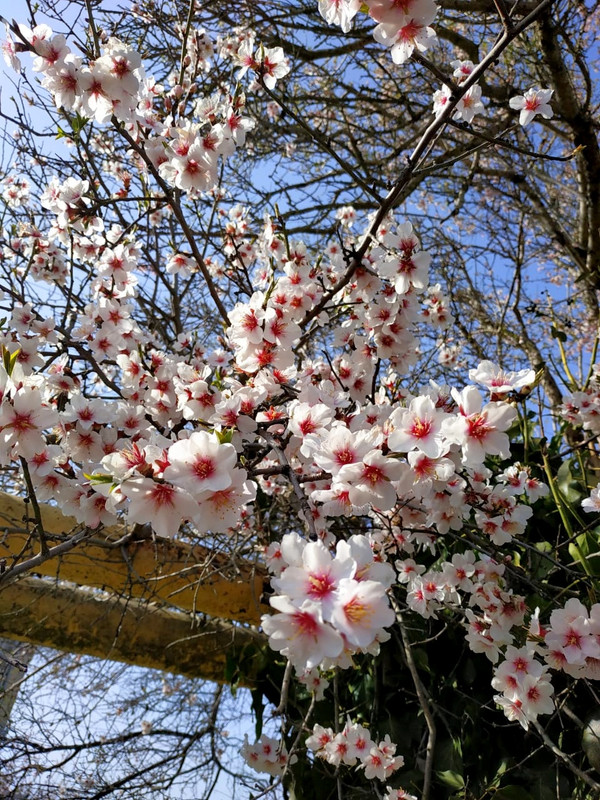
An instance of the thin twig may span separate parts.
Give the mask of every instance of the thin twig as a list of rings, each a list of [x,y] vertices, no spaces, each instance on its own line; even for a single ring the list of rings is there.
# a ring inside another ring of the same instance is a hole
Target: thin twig
[[[587,784],[593,791],[595,796],[600,796],[600,784],[595,781],[585,772],[580,769],[567,754],[562,751],[549,737],[540,724],[534,720],[531,724],[535,729],[547,748],[551,750],[569,769],[575,775]]]
[[[37,499],[26,459],[20,455],[20,460],[28,493],[28,498],[33,510],[35,521],[35,530],[40,542],[41,556],[48,557],[49,551],[40,508]]]
[[[262,76],[258,80],[262,88],[269,96],[273,100],[277,103],[288,116],[292,118],[313,141],[323,150],[329,154],[352,180],[378,203],[382,203],[382,199],[370,184],[360,176],[349,166],[348,161],[338,154],[335,149],[321,133],[307,124],[305,120],[294,112],[285,102],[282,97],[274,93],[265,84]]]
[[[4,661],[24,674],[28,669],[27,665],[20,661],[10,654],[4,651],[0,650],[0,660]]]
[[[61,555],[71,550],[83,541],[93,535],[94,531],[86,528],[76,533],[66,541],[47,550],[47,554],[41,553],[17,564],[7,569],[4,573],[0,574],[0,586],[12,583],[19,575],[32,570],[46,561],[50,559]]]
[[[229,326],[229,320],[227,312],[198,247],[196,240],[196,236],[191,229],[179,204],[175,199],[173,193],[168,185],[163,179],[143,147],[138,144],[119,121],[114,116],[111,121],[116,130],[128,143],[133,150],[142,158],[150,172],[164,193],[166,200],[183,231],[189,246],[215,305],[225,324]]]
[[[280,701],[273,713],[277,715],[283,714],[287,705],[287,702],[291,680],[293,667],[291,661],[288,660],[286,666],[281,688],[280,697]]]
[[[502,22],[504,28],[507,33],[510,33],[514,25],[509,12],[505,5],[504,0],[493,0],[494,4],[495,5]]]
[[[180,58],[180,68],[178,84],[182,87],[185,73],[185,58],[187,54],[187,45],[196,6],[195,0],[189,0],[189,6],[185,29],[182,36],[182,46]]]
[[[425,688],[421,680],[414,660],[408,635],[400,610],[396,608],[396,614],[406,660],[413,682],[419,703],[425,719],[428,730],[428,738],[426,750],[426,759],[424,772],[423,789],[421,795],[421,800],[429,800],[433,773],[433,762],[437,732],[434,718]]]
[[[88,21],[95,49],[94,56],[97,57],[100,55],[100,46],[98,33],[96,27],[92,9],[90,0],[85,0],[86,7],[88,14]]]
[[[474,129],[457,122],[450,120],[448,124],[457,129],[463,131],[492,145],[511,150],[511,151],[540,160],[544,160],[556,162],[567,162],[577,157],[578,153],[578,149],[574,150],[566,156],[557,156],[527,149],[508,141],[501,137],[516,130],[519,126],[513,125],[501,134],[494,136],[486,134],[482,131]],[[418,174],[426,173],[434,168],[428,168],[425,170],[420,170]],[[443,166],[441,164],[433,166]]]
[[[466,93],[479,79],[491,65],[495,63],[503,52],[519,34],[527,29],[554,0],[542,0],[536,8],[509,31],[505,31],[488,53],[474,69],[469,76],[453,93],[441,114],[436,117],[426,129],[411,154],[407,159],[406,164],[391,189],[381,203],[368,229],[362,238],[357,248],[347,262],[347,269],[334,285],[329,289],[305,316],[299,325],[304,329],[328,305],[332,298],[348,285],[357,269],[361,266],[363,259],[388,213],[395,207],[408,183],[430,152],[432,147],[450,122],[457,105]]]
[[[316,540],[318,537],[315,526],[313,514],[307,497],[294,470],[291,466],[283,449],[272,435],[265,431],[259,431],[259,435],[268,442],[278,459],[291,483],[296,496],[304,513],[305,520],[308,527],[311,538]]]

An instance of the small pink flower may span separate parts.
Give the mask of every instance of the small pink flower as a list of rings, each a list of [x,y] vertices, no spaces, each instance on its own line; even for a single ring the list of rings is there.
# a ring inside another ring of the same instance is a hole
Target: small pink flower
[[[391,608],[383,586],[378,581],[364,581],[358,582],[352,579],[342,579],[339,583],[338,595],[335,606],[331,615],[331,621],[336,630],[341,632],[352,645],[363,648],[368,647],[373,641],[378,631],[383,628],[392,625],[395,619],[395,614]]]
[[[342,636],[332,627],[323,621],[320,605],[310,600],[306,600],[299,606],[294,605],[287,596],[275,596],[270,599],[270,604],[281,613],[270,616],[265,614],[262,619],[262,628],[269,638],[269,646],[274,650],[281,652],[300,672],[316,667],[326,658],[335,658],[340,655],[344,647]]]
[[[192,433],[189,438],[174,443],[168,450],[169,466],[164,470],[163,477],[193,494],[197,499],[204,499],[204,492],[218,492],[231,486],[233,478],[232,474],[237,458],[235,448],[230,444],[220,444],[214,435],[202,431]]]
[[[554,113],[549,103],[553,93],[553,89],[538,89],[534,87],[528,90],[523,96],[516,96],[509,101],[509,104],[512,109],[520,111],[519,123],[524,127],[532,121],[537,114],[541,114],[546,119],[552,118]]]

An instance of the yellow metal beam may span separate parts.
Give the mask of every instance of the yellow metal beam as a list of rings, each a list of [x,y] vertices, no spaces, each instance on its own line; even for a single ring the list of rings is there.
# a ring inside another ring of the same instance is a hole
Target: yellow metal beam
[[[34,577],[26,577],[3,588],[0,594],[0,636],[67,651],[169,671],[191,677],[220,682],[226,681],[226,665],[228,658],[235,664],[241,661],[246,665],[246,673],[240,685],[252,686],[252,665],[257,665],[260,659],[258,654],[264,638],[253,630],[219,621],[198,619],[192,614],[169,610],[138,600],[120,598],[105,592],[86,590],[72,585]]]
[[[102,530],[94,537],[81,542],[69,552],[47,560],[35,567],[35,573],[93,588],[104,589],[121,596],[141,599],[150,602],[167,603],[187,611],[206,614],[215,618],[258,624],[261,614],[268,611],[268,606],[261,603],[265,575],[248,565],[235,567],[227,556],[219,554],[208,548],[169,540],[138,537],[126,538],[122,544],[114,544],[127,533],[124,527],[116,526]],[[0,559],[4,559],[6,575],[12,566],[24,563],[41,550],[38,537],[30,532],[34,526],[31,507],[20,498],[0,492]],[[45,532],[50,548],[82,528],[74,518],[63,515],[59,508],[43,504],[41,510]]]

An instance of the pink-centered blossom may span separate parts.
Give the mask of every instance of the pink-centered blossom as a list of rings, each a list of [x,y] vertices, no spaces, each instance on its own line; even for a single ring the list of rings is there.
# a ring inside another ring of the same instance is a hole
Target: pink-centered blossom
[[[526,126],[539,114],[546,119],[552,118],[554,113],[549,103],[553,93],[553,89],[539,89],[533,86],[525,94],[514,97],[510,99],[509,104],[512,109],[520,111],[519,120],[520,125]]]
[[[581,501],[582,508],[588,513],[593,513],[597,514],[600,513],[600,482],[591,491],[590,496]]]
[[[263,616],[261,624],[264,631],[269,638],[270,647],[286,656],[299,671],[316,667],[326,658],[337,658],[345,647],[342,637],[335,628],[324,622],[320,604],[307,599],[297,607],[287,596],[275,596],[270,599],[270,603],[280,614]]]
[[[493,362],[485,359],[474,369],[469,370],[469,379],[487,387],[492,395],[492,399],[496,400],[513,391],[519,391],[533,387],[536,376],[535,369],[524,369],[516,372],[504,370]]]
[[[237,460],[237,454],[232,444],[221,444],[215,435],[200,431],[191,434],[189,438],[174,443],[168,450],[169,465],[163,472],[164,479],[190,492],[195,497],[203,500],[206,492],[217,492],[228,488],[232,483],[232,473]]]
[[[340,424],[331,429],[328,435],[323,441],[320,447],[313,455],[315,463],[322,469],[335,475],[344,467],[358,462],[378,445],[383,438],[381,432],[376,430],[353,432]]]
[[[157,482],[149,478],[135,477],[127,480],[121,484],[120,489],[123,495],[129,499],[128,516],[132,522],[141,523],[150,523],[158,535],[171,538],[176,535],[183,520],[191,520],[198,513],[198,505],[192,496],[182,488],[163,482]]]
[[[253,502],[256,496],[256,485],[254,481],[247,480],[247,471],[235,468],[228,472],[232,482],[225,488],[207,493],[203,492],[199,499],[199,509],[194,518],[195,523],[200,531],[224,532],[236,526],[239,521],[242,511],[249,503]]]
[[[57,421],[57,412],[44,403],[39,389],[24,388],[14,393],[11,402],[5,397],[0,406],[0,460],[6,464],[12,456],[19,455],[26,458],[34,456],[45,444],[42,435],[43,430],[52,427]]]
[[[290,72],[290,67],[282,47],[266,48],[261,45],[258,49],[255,55],[255,69],[257,73],[262,79],[268,90],[274,90],[277,80],[282,78]]]
[[[379,630],[392,625],[395,619],[395,615],[389,603],[384,587],[376,581],[363,581],[359,582],[349,579],[342,579],[339,583],[339,588],[335,606],[331,615],[331,621],[336,630],[342,633],[351,644],[357,647],[366,648],[372,643]]]
[[[433,20],[437,11],[437,7],[432,0],[367,0],[367,6],[371,17],[378,22],[395,23],[399,25],[405,17],[427,17]]]
[[[551,651],[561,654],[569,665],[583,665],[588,657],[595,658],[600,658],[600,643],[595,636],[591,635],[589,630],[590,624],[589,613],[585,606],[576,598],[570,598],[562,609],[555,609],[550,616],[549,627],[545,639],[545,644]]]
[[[320,604],[325,618],[328,618],[336,598],[336,593],[341,579],[353,577],[356,570],[356,562],[347,554],[341,557],[333,558],[321,541],[307,543],[302,554],[302,566],[297,567],[291,566],[285,570],[280,578],[272,580],[272,585],[280,595],[288,595],[294,603],[300,604],[307,599]]]
[[[433,459],[440,457],[447,448],[441,433],[441,427],[443,416],[436,408],[432,398],[425,396],[413,398],[408,409],[397,408],[392,414],[389,421],[393,431],[388,438],[388,445],[392,451],[405,452],[416,449]]]
[[[484,112],[484,106],[481,100],[482,92],[481,88],[477,83],[470,87],[460,99],[457,104],[453,115],[453,119],[462,120],[467,123],[471,123],[475,115]]]
[[[482,397],[476,387],[468,386],[462,392],[452,391],[452,395],[459,406],[459,414],[452,418],[447,418],[442,425],[442,433],[451,441],[461,446],[463,455],[463,463],[468,466],[482,464],[487,454],[508,458],[510,454],[510,444],[506,432],[516,417],[516,409],[505,403],[493,402],[483,405]]]
[[[340,468],[335,480],[348,485],[350,502],[356,506],[370,504],[384,511],[393,508],[397,500],[396,492],[393,482],[400,478],[402,470],[402,465],[394,459],[383,455],[380,450],[372,450],[363,457],[362,462],[349,464]]]
[[[391,49],[392,60],[397,64],[403,64],[410,58],[415,48],[420,52],[426,52],[437,40],[437,35],[429,23],[433,20],[427,16],[419,17],[404,18],[399,28],[397,23],[381,23],[373,30],[373,36],[376,41]]]
[[[530,722],[536,720],[539,714],[550,714],[554,711],[553,690],[552,684],[548,680],[527,674],[519,685],[506,694],[494,696],[496,703],[502,707],[507,718],[512,721],[518,721],[523,728],[527,731]]]
[[[322,16],[329,25],[336,25],[340,26],[343,32],[348,32],[351,26],[352,20],[361,7],[361,0],[319,0],[319,11]]]

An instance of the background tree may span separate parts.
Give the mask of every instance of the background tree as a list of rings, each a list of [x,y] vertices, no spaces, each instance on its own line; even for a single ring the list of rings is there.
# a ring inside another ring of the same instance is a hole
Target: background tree
[[[247,760],[272,776],[253,793],[322,797],[403,796],[397,782],[420,797],[588,797],[600,788],[580,745],[600,656],[596,586],[598,539],[594,493],[596,461],[599,181],[596,8],[559,2],[409,2],[327,3],[273,2],[222,3],[52,4],[29,10],[28,29],[8,21],[7,59],[36,59],[19,77],[12,107],[4,101],[5,144],[2,288],[4,296],[1,444],[4,487],[29,498],[25,545],[8,527],[2,588],[48,559],[54,546],[77,553],[103,536],[120,547],[154,539],[158,562],[165,535],[216,554],[196,582],[273,568],[274,616],[262,624],[269,638],[228,660],[226,678],[252,686],[257,738],[279,726],[288,756],[274,739],[243,749]],[[5,791],[74,797],[207,796],[230,761],[222,730],[238,709],[222,702],[223,690],[187,684],[162,695],[158,676],[145,676],[117,706],[133,710],[97,732],[94,718],[109,678],[90,689],[89,729],[61,745],[45,729],[33,737],[16,726],[5,750],[14,770]],[[80,525],[58,534],[44,526],[40,501],[58,502]],[[373,629],[336,605],[347,589],[369,607]],[[312,558],[324,572],[308,580],[321,605],[300,606],[299,569],[310,572]],[[316,540],[337,547],[331,600],[323,577],[328,558]],[[343,670],[340,629],[354,650],[354,668]],[[458,394],[467,379],[489,388],[489,407],[475,389]],[[236,786],[255,783],[240,766],[232,770]],[[529,125],[527,101],[544,114]],[[400,768],[387,734],[406,760]],[[485,359],[522,372],[507,375]],[[99,766],[82,773],[89,753]],[[88,683],[85,659],[76,682]],[[143,598],[155,598],[153,577]]]

